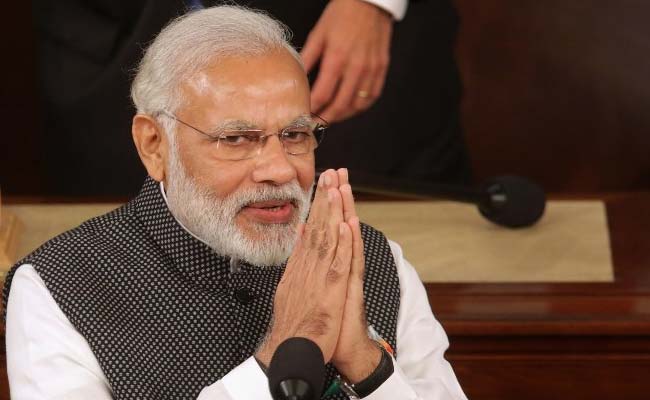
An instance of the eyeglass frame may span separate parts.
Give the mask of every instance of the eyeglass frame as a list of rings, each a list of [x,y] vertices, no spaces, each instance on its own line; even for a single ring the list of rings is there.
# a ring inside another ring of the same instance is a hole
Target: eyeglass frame
[[[315,150],[324,139],[327,128],[329,128],[329,124],[325,119],[314,113],[310,113],[310,117],[315,117],[324,122],[324,124],[316,123],[316,126],[312,129],[311,133],[313,136],[316,144],[314,148],[304,153],[292,153],[288,151],[281,137],[290,127],[286,127],[275,133],[263,134],[256,137],[256,141],[262,145],[258,145],[257,152],[249,157],[238,159],[225,159],[231,161],[238,161],[245,160],[257,157],[261,152],[268,138],[272,136],[277,136],[286,153],[290,155],[303,155]],[[188,127],[212,140],[217,140],[217,149],[219,145],[219,139],[224,136],[224,132],[218,135],[210,134],[182,120],[172,113],[164,110],[154,113],[155,117],[162,115],[166,116]],[[248,129],[240,131],[244,132],[255,132],[264,133],[264,129]],[[235,132],[238,130],[225,131],[228,132]]]

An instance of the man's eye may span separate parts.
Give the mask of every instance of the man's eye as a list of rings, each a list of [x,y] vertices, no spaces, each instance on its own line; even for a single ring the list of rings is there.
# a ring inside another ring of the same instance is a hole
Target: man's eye
[[[219,137],[219,142],[225,145],[234,146],[239,146],[248,144],[253,143],[255,139],[252,135],[238,134],[234,134],[230,135],[223,135]]]
[[[284,131],[282,135],[284,141],[291,142],[301,142],[305,140],[309,137],[309,133],[305,131],[295,130],[291,130],[289,131]]]

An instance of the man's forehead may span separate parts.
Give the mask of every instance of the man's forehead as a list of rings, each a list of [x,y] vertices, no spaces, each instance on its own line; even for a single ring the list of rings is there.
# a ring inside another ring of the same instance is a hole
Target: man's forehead
[[[209,95],[217,92],[227,97],[239,96],[254,97],[252,98],[268,95],[270,90],[288,92],[309,89],[303,87],[306,78],[301,75],[296,74],[290,75],[278,75],[264,79],[258,76],[254,77],[248,77],[241,73],[237,72],[223,74],[219,70],[209,69],[202,69],[190,76],[182,82],[181,87],[186,91],[200,96],[205,95]]]
[[[205,129],[216,130],[226,124],[244,129],[251,128],[259,129],[280,127],[295,123],[309,123],[310,113],[309,85],[302,67],[287,52],[266,54],[255,57],[229,57],[212,63],[188,77],[181,85],[185,104],[181,107],[180,114],[191,113],[205,124]]]
[[[287,89],[292,90],[301,89],[307,80],[306,73],[301,64],[285,50],[255,55],[237,55],[215,58],[208,62],[204,66],[190,72],[186,75],[182,85],[199,93],[218,87],[222,92],[244,94],[248,92],[252,95],[261,94],[268,90],[267,85],[273,85],[280,89]]]

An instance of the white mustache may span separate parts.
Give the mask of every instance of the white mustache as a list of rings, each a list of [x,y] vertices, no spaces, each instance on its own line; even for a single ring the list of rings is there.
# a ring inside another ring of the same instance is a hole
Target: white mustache
[[[251,189],[241,190],[233,194],[224,200],[231,202],[234,209],[239,210],[253,203],[269,201],[286,201],[291,202],[295,207],[302,203],[305,193],[296,181],[280,186],[267,186]]]

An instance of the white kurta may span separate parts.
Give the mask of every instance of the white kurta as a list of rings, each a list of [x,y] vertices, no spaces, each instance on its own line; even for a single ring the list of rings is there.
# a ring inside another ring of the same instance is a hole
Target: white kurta
[[[20,267],[13,279],[7,310],[6,334],[7,364],[12,399],[93,399],[100,400],[112,398],[110,386],[98,362],[84,337],[75,329],[56,303],[43,282],[32,266],[27,264]],[[397,328],[398,353],[393,375],[365,400],[423,399],[432,400],[466,399],[450,365],[443,357],[448,345],[446,334],[432,314],[424,287],[414,269],[403,257],[401,249],[396,243],[389,242],[397,265],[401,291],[401,300]],[[218,381],[204,389],[199,396],[199,400],[271,400],[267,378],[252,356]]]

